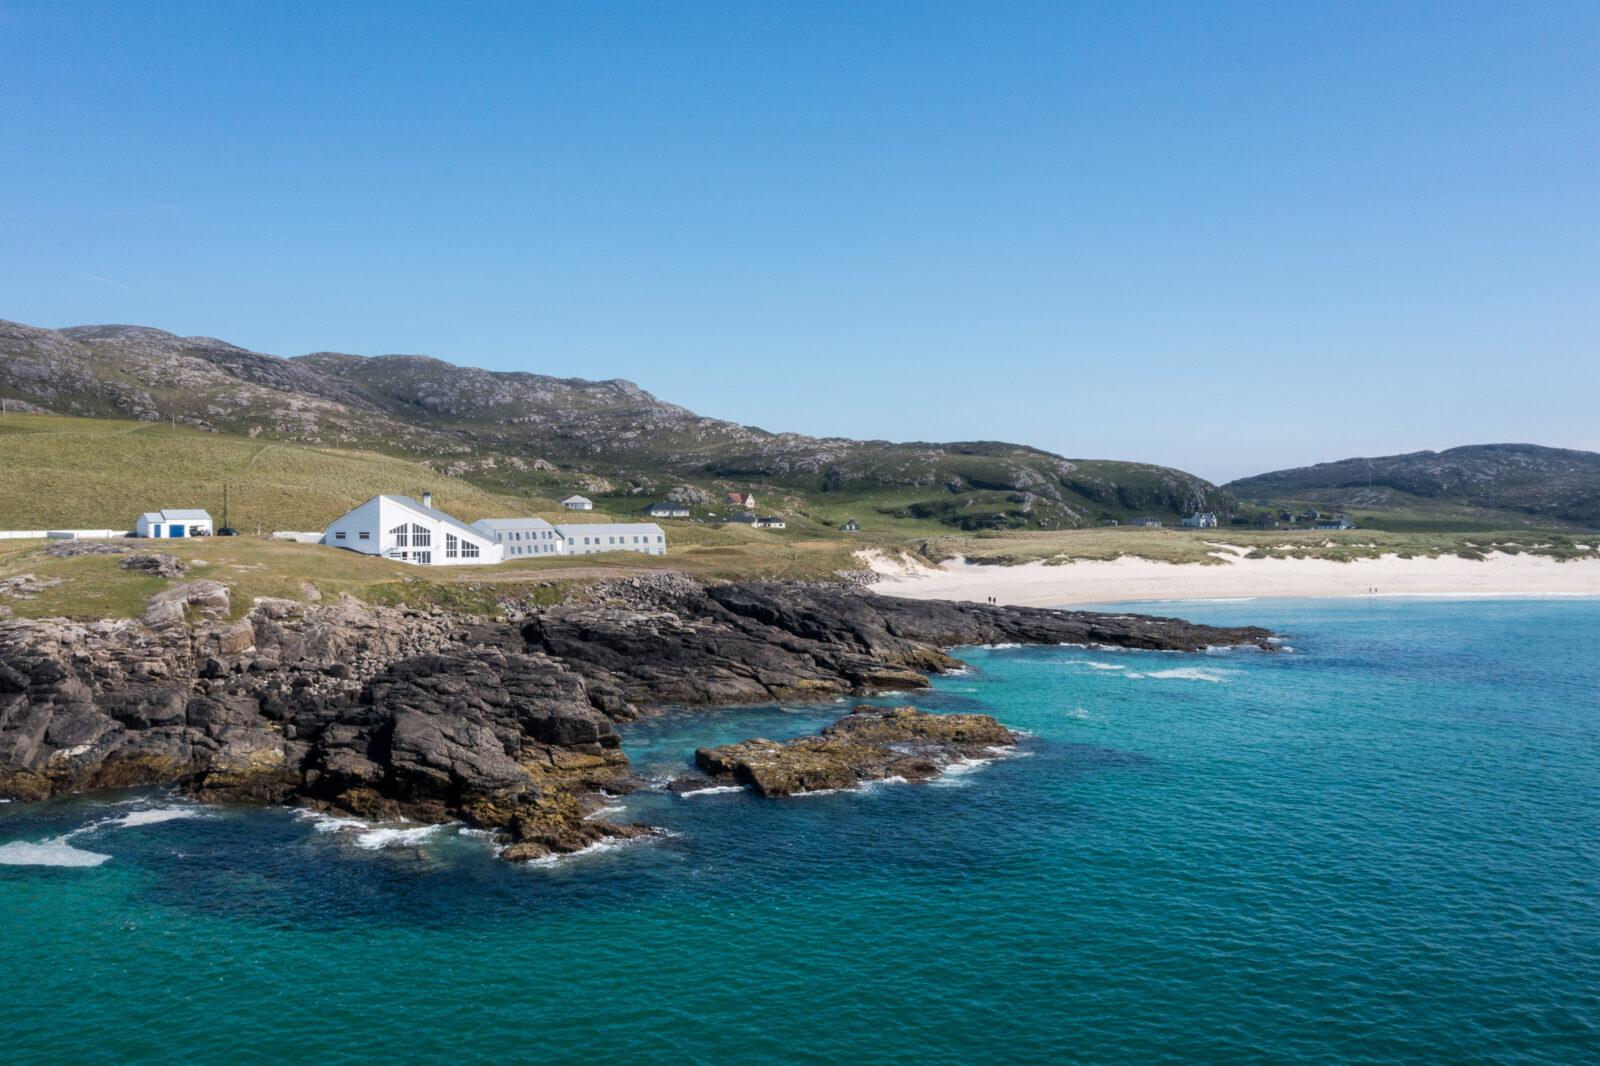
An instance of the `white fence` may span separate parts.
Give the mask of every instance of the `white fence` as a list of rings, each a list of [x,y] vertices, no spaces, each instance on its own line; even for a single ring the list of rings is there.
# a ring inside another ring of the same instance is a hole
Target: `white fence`
[[[99,539],[131,536],[130,530],[87,530],[77,529],[65,530],[56,530],[0,530],[0,540],[41,539]]]

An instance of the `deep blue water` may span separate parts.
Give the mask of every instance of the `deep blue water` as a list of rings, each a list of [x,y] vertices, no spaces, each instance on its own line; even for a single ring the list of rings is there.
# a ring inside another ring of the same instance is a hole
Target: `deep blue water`
[[[446,829],[406,836],[315,822],[284,811],[198,810],[158,793],[0,806],[0,861],[0,904],[0,1062],[543,1061],[547,1062],[1394,1061],[1582,1061],[1600,1053],[1600,601],[1264,601],[1158,607],[1201,620],[1266,623],[1289,634],[1293,653],[1158,654],[1058,648],[968,650],[971,670],[914,699],[930,710],[985,710],[1030,733],[1019,756],[941,782],[766,802],[746,793],[628,797],[627,814],[670,827],[675,836],[526,869],[492,860],[482,840]],[[834,705],[673,714],[628,728],[626,748],[647,773],[674,773],[698,744],[811,732],[843,710]]]

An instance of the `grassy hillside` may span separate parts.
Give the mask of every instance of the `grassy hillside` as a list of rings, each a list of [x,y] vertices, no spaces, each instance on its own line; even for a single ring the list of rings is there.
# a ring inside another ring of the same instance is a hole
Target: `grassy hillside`
[[[363,357],[326,352],[286,359],[203,337],[181,337],[144,326],[106,325],[50,330],[0,320],[0,397],[37,413],[163,421],[260,440],[382,453],[420,462],[497,494],[558,499],[576,490],[631,514],[648,500],[676,491],[700,504],[699,518],[719,517],[711,503],[730,490],[799,498],[820,511],[876,522],[874,514],[901,524],[931,523],[963,530],[1076,528],[1147,512],[1172,518],[1198,510],[1232,513],[1236,503],[1228,492],[1183,471],[1135,463],[1070,460],[1032,447],[999,441],[891,442],[778,433],[694,414],[622,380],[594,381],[462,367],[422,356]]]
[[[378,493],[416,494],[431,488],[440,504],[467,521],[490,515],[554,514],[559,509],[553,501],[526,496],[501,496],[435,472],[415,462],[378,454],[285,444],[156,423],[12,414],[0,417],[0,529],[38,529],[54,527],[130,528],[141,511],[177,507],[203,507],[221,524],[224,484],[229,485],[230,521],[241,530],[320,529],[344,511]]]
[[[1600,529],[1600,454],[1528,444],[1487,444],[1380,457],[1350,459],[1263,474],[1233,482],[1227,487],[1243,500],[1265,499],[1274,505],[1354,513],[1363,524],[1391,528],[1430,529],[1511,528],[1529,526]]]

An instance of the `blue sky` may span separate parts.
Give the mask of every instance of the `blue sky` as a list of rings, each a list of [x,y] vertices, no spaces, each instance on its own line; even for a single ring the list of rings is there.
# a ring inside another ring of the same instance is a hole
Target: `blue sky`
[[[1504,439],[1600,449],[1600,4],[1131,3],[97,4],[0,2],[0,316],[44,326],[129,321],[275,351],[423,352],[461,363],[584,377],[625,377],[701,412],[776,429],[898,439],[1014,439],[1074,456],[1146,459],[1219,479],[1318,460]]]

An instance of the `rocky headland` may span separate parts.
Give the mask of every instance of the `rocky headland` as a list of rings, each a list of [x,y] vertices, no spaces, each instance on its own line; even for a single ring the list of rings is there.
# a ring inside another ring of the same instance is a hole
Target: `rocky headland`
[[[257,601],[238,618],[226,585],[212,581],[179,582],[153,598],[143,619],[81,622],[0,618],[0,797],[30,801],[69,791],[172,784],[210,802],[293,804],[369,818],[464,822],[496,831],[507,859],[528,859],[580,849],[605,838],[645,835],[650,827],[616,824],[594,817],[604,795],[634,788],[616,726],[658,707],[817,698],[926,687],[928,675],[958,666],[946,648],[991,643],[1089,644],[1193,652],[1212,645],[1273,646],[1266,629],[1204,627],[1175,619],[895,599],[837,586],[766,583],[705,584],[667,574],[594,586],[578,601],[520,612],[501,620],[344,602]],[[861,742],[863,725],[841,726],[833,736]]]

